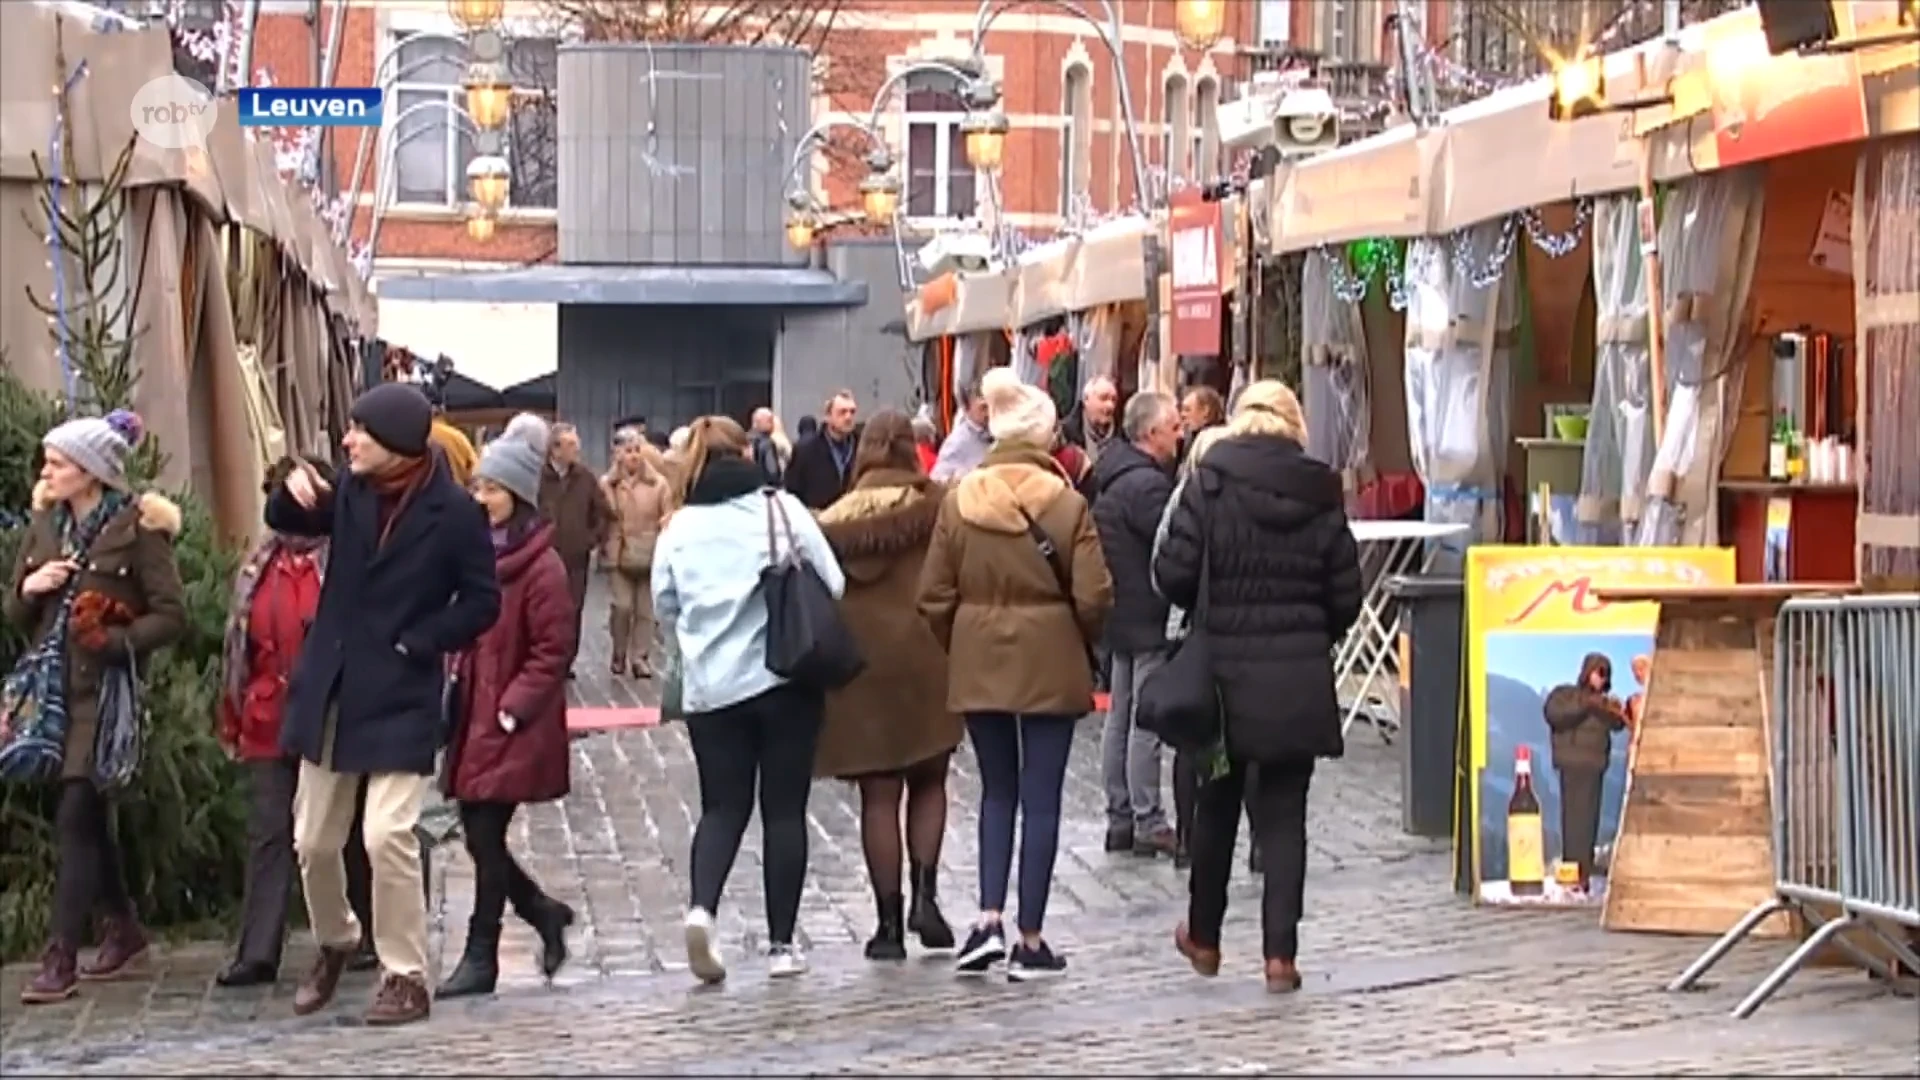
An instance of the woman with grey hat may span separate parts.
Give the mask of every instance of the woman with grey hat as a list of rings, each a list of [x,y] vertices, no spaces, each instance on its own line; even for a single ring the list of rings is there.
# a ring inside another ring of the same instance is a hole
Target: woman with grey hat
[[[182,589],[172,547],[183,521],[178,506],[155,493],[131,494],[125,462],[143,435],[139,418],[130,411],[117,410],[104,418],[79,418],[54,427],[42,440],[44,460],[33,494],[33,513],[3,600],[5,618],[31,643],[6,679],[8,690],[0,714],[0,774],[10,779],[57,779],[60,788],[55,819],[58,855],[50,941],[21,999],[28,1004],[63,1001],[75,995],[80,980],[114,980],[147,951],[148,940],[135,915],[111,830],[104,782],[96,759],[95,739],[102,724],[103,688],[125,668],[180,637],[186,628]],[[92,961],[79,966],[76,953],[95,913],[101,914],[99,948]]]
[[[552,543],[553,526],[541,519],[538,506],[541,471],[547,458],[548,426],[535,415],[521,414],[481,453],[472,489],[488,520],[501,592],[500,618],[454,661],[460,700],[444,766],[445,792],[458,801],[466,847],[475,865],[475,897],[462,959],[435,996],[444,998],[493,993],[498,979],[498,951],[502,919],[507,904],[540,935],[540,969],[549,979],[567,959],[565,932],[575,912],[547,896],[511,855],[506,837],[520,804],[562,799],[570,786],[570,743],[566,723],[566,674],[574,649],[574,623],[565,565]]]

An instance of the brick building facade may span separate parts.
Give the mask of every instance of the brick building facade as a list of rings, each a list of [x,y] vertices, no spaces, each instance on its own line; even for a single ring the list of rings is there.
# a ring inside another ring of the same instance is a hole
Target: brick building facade
[[[1136,200],[1111,61],[1091,27],[1063,11],[1037,6],[1012,10],[997,19],[986,39],[987,66],[1002,85],[1010,129],[995,207],[988,180],[966,166],[958,124],[965,110],[949,80],[912,75],[879,119],[907,184],[901,211],[918,230],[997,210],[1007,223],[1037,235],[1053,231],[1075,210],[1112,211]],[[492,239],[479,243],[466,236],[461,191],[469,147],[461,146],[450,110],[428,106],[411,111],[390,155],[392,196],[383,212],[376,263],[381,274],[508,266],[549,261],[553,252],[551,113],[536,106],[552,85],[553,50],[560,35],[537,1],[513,0],[505,17],[516,84],[524,87],[526,106],[512,127],[513,199]],[[1173,0],[1115,0],[1122,16],[1127,77],[1153,185],[1169,174],[1209,179],[1222,166],[1209,106],[1238,85],[1239,46],[1255,33],[1256,3],[1229,3],[1226,35],[1206,53],[1183,48],[1175,30]],[[847,0],[822,50],[813,119],[865,116],[881,81],[915,61],[965,57],[978,6],[970,0]],[[412,106],[437,95],[456,102],[464,57],[436,36],[455,31],[443,0],[356,0],[348,8],[335,84],[368,86],[391,79],[386,115],[390,127]],[[316,31],[306,0],[264,0],[254,62],[282,86],[314,84]],[[861,174],[859,136],[841,133],[814,162],[814,189],[832,206],[857,205],[853,187]],[[363,132],[338,128],[330,138],[335,183],[346,189]],[[371,178],[355,212],[354,237],[364,243],[374,215]]]

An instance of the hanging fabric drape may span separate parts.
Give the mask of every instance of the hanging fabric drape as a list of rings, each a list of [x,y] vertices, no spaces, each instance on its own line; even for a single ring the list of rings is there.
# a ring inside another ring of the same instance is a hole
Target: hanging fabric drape
[[[1119,384],[1118,358],[1120,343],[1120,323],[1118,309],[1110,305],[1102,305],[1070,316],[1069,325],[1080,360],[1079,383],[1082,390],[1095,377],[1103,375]]]
[[[981,332],[955,335],[952,394],[955,413],[947,418],[950,425],[958,422],[958,414],[965,409],[966,390],[976,384],[988,365],[990,354],[987,340]],[[1016,371],[1019,371],[1020,357],[1025,356],[1031,364],[1031,350],[1022,348],[1020,342],[1015,341],[1014,350]]]
[[[1514,223],[1505,220],[1479,224],[1445,239],[1423,238],[1410,243],[1406,269],[1408,295],[1405,344],[1405,378],[1411,458],[1426,490],[1426,521],[1469,525],[1463,543],[1498,542],[1504,534],[1503,475],[1510,428],[1510,357],[1517,308],[1512,267]]]
[[[1037,324],[1019,329],[1010,344],[1011,356],[1010,365],[1022,382],[1034,385],[1043,384],[1045,374],[1037,358],[1036,349],[1042,335]]]
[[[1303,407],[1308,421],[1308,453],[1341,471],[1343,485],[1350,496],[1373,478],[1370,451],[1371,396],[1369,358],[1357,303],[1336,294],[1328,255],[1318,250],[1307,256],[1302,274],[1300,334]]]
[[[1743,318],[1757,252],[1763,204],[1762,174],[1752,168],[1700,176],[1674,190],[1668,198],[1659,230],[1664,298],[1667,415],[1647,485],[1648,501],[1633,536],[1637,546],[1707,545],[1714,541],[1718,475],[1740,398],[1747,341]]]
[[[1637,198],[1631,194],[1595,200],[1592,218],[1593,277],[1596,312],[1594,387],[1576,518],[1594,543],[1615,544],[1632,534],[1644,511],[1646,483],[1654,455],[1650,394],[1651,390],[1647,285],[1638,233]]]
[[[1857,323],[1860,345],[1858,390],[1863,404],[1859,574],[1872,587],[1920,589],[1920,296],[1920,143],[1910,139],[1878,142],[1863,150],[1857,176],[1853,227]]]

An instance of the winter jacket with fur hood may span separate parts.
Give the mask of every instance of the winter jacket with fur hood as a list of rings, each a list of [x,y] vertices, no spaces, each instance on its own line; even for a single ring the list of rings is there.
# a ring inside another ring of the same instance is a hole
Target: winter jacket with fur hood
[[[1092,708],[1093,677],[1086,660],[1088,642],[1098,642],[1113,602],[1113,585],[1087,503],[1044,448],[1002,441],[944,497],[919,585],[919,609],[949,654],[947,703],[950,711],[1082,716]],[[1029,520],[1051,540],[1068,583],[1066,590],[1030,531]]]
[[[130,650],[141,663],[154,651],[179,639],[186,630],[183,590],[172,546],[183,525],[179,506],[154,492],[139,495],[107,522],[81,559],[77,590],[101,593],[133,613],[130,623],[108,630],[108,646],[96,655],[79,645],[69,627],[67,681],[68,728],[64,748],[63,779],[90,778],[103,669]],[[26,598],[20,592],[25,578],[47,562],[65,557],[52,502],[43,484],[34,489],[33,516],[17,556],[4,601],[5,619],[32,642],[48,635],[59,610],[52,597]]]

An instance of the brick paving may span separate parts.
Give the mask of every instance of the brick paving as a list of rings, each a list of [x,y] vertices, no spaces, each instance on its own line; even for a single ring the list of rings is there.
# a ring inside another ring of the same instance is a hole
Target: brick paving
[[[301,945],[272,991],[234,992],[209,986],[223,948],[202,943],[166,950],[141,978],[90,989],[72,1005],[24,1009],[12,995],[24,970],[8,969],[0,1004],[0,1074],[712,1074],[1130,1073],[1454,1075],[1920,1075],[1920,1007],[1844,972],[1808,971],[1751,1021],[1732,1021],[1725,1013],[1785,950],[1779,944],[1750,944],[1723,961],[1707,990],[1674,996],[1661,986],[1705,944],[1701,940],[1601,933],[1592,914],[1477,910],[1452,897],[1444,846],[1399,833],[1396,751],[1357,731],[1348,756],[1315,777],[1303,994],[1269,998],[1258,981],[1257,892],[1250,878],[1237,881],[1221,978],[1194,978],[1168,947],[1168,931],[1183,911],[1183,882],[1167,862],[1104,855],[1096,723],[1085,723],[1074,755],[1049,937],[1071,957],[1068,979],[1036,987],[955,979],[933,958],[875,967],[859,955],[873,918],[858,841],[857,802],[845,784],[818,783],[811,807],[811,872],[800,921],[814,969],[804,980],[771,984],[761,972],[759,835],[751,828],[719,924],[734,976],[722,989],[694,988],[677,949],[697,788],[688,741],[677,725],[598,732],[575,741],[573,796],[522,815],[515,841],[530,871],[580,912],[573,962],[549,988],[534,970],[531,933],[510,922],[498,998],[441,1006],[430,1025],[389,1032],[358,1025],[368,977],[352,977],[332,1011],[306,1020],[291,1017],[292,983],[309,955]],[[942,891],[956,921],[971,913],[977,780],[965,753],[956,760]],[[435,861],[435,956],[443,971],[459,953],[471,888],[470,868],[454,844]],[[644,686],[610,684],[601,654],[582,657],[576,705],[639,710],[652,703]]]

